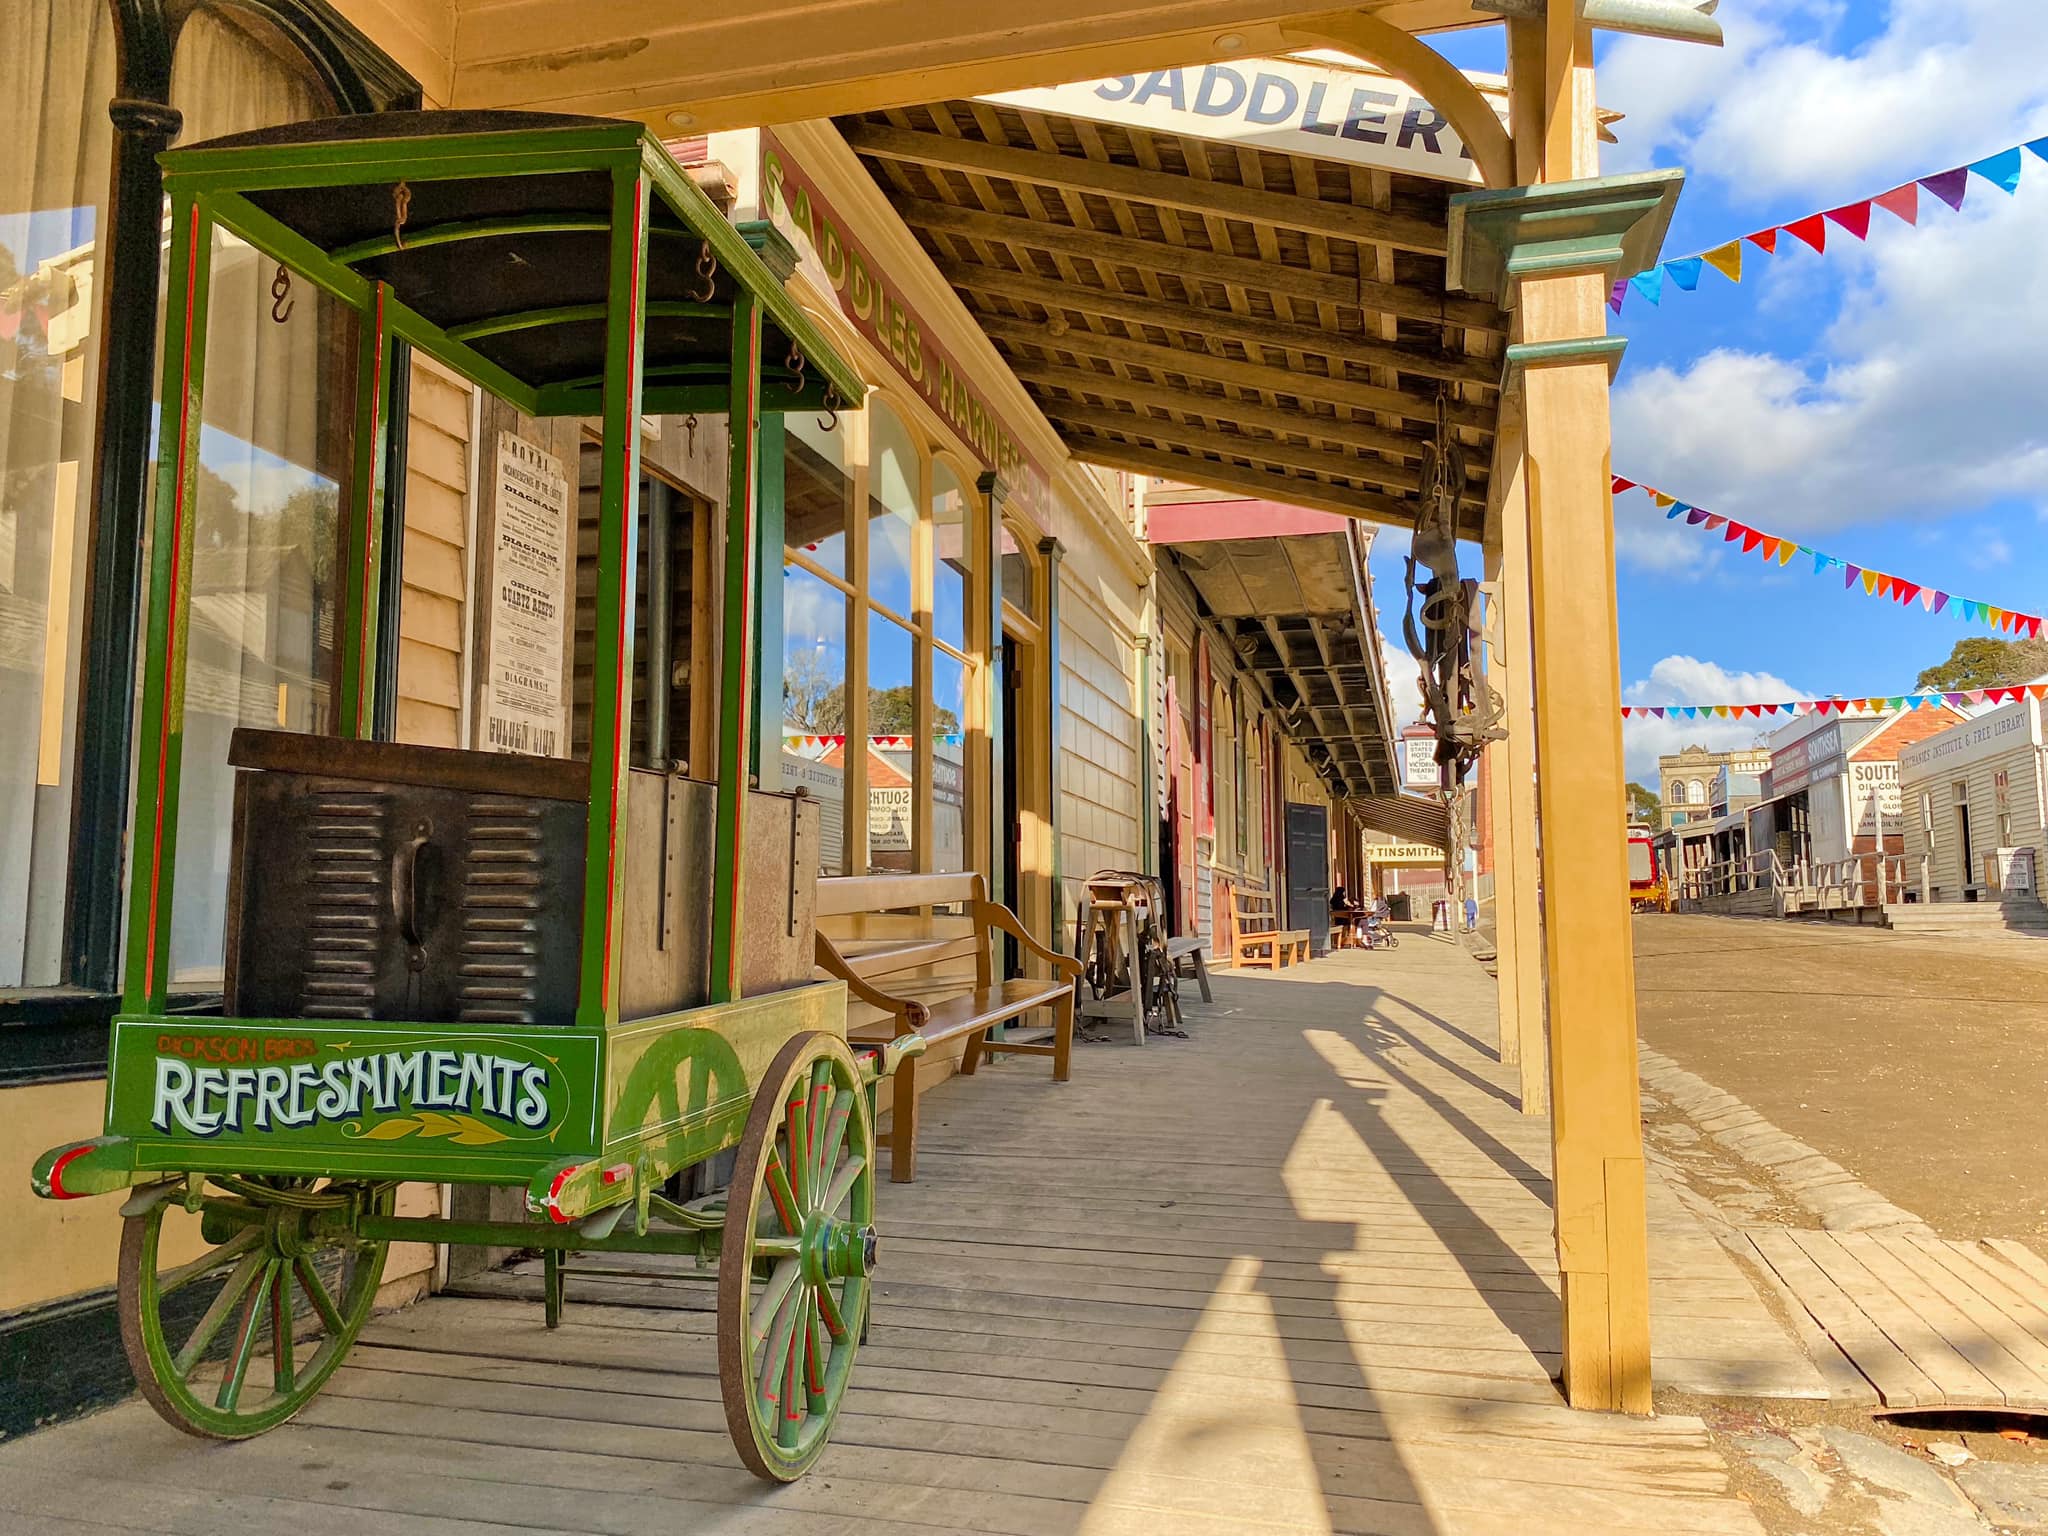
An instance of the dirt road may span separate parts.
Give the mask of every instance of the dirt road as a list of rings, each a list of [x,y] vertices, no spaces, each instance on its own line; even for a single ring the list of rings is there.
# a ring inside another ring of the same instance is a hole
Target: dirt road
[[[1639,1025],[1644,1040],[1833,1159],[1884,1195],[1953,1237],[2004,1236],[2048,1246],[2048,941],[1907,938],[1873,928],[1698,916],[1647,915],[1635,919]]]

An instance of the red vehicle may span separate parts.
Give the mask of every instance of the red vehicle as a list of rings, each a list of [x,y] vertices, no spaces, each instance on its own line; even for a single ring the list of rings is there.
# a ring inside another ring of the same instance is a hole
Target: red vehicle
[[[1628,831],[1629,885],[1631,912],[1659,911],[1670,912],[1674,909],[1665,863],[1654,843],[1654,833],[1647,826],[1631,826]]]

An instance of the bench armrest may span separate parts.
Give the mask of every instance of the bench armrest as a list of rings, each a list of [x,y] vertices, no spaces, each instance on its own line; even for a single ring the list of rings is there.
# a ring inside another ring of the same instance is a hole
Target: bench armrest
[[[893,1077],[904,1062],[922,1056],[926,1052],[929,1043],[921,1034],[911,1033],[877,1046],[871,1051],[858,1052],[864,1080],[870,1082]]]
[[[990,928],[1000,929],[1015,939],[1032,954],[1051,963],[1057,972],[1071,980],[1077,980],[1082,976],[1084,968],[1079,960],[1051,949],[1029,933],[1018,917],[1005,906],[985,901],[977,904],[977,920]]]
[[[897,997],[880,990],[854,972],[823,932],[814,935],[814,959],[817,966],[846,985],[851,996],[873,1008],[896,1016],[901,1027],[910,1030],[918,1029],[928,1018],[927,1006],[917,1000]]]

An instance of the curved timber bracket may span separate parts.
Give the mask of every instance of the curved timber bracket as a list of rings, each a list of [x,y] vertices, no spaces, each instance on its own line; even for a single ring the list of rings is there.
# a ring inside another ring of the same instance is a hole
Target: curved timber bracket
[[[1350,13],[1283,25],[1282,34],[1292,46],[1332,48],[1383,69],[1413,88],[1448,121],[1475,162],[1487,188],[1506,188],[1515,185],[1512,139],[1490,102],[1457,67],[1414,35],[1367,13]]]

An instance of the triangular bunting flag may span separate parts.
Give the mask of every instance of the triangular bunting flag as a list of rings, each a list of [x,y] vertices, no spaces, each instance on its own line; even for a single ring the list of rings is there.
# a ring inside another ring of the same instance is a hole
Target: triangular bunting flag
[[[1708,514],[1704,522],[1704,527],[1709,531],[1714,531],[1720,528],[1727,520],[1719,515],[1713,514]]]
[[[1967,696],[1959,692],[1949,692],[1942,695],[1946,702],[1952,706],[1962,706],[1968,702]]]
[[[1918,183],[1909,182],[1876,197],[1872,201],[1909,225],[1917,225],[1918,199]]]
[[[1616,315],[1621,313],[1628,286],[1627,279],[1622,279],[1615,282],[1612,288],[1608,302],[1609,307]]]
[[[1763,556],[1767,564],[1777,562],[1781,541],[1775,537],[1767,537],[1762,539]]]
[[[1681,290],[1689,292],[1696,291],[1701,276],[1703,257],[1694,256],[1664,262],[1664,270]]]
[[[2028,691],[2033,698],[2038,701],[2048,699],[2048,685],[2037,684],[2029,686]]]
[[[1961,211],[1967,191],[1968,167],[1961,167],[1942,172],[1936,175],[1920,179],[1918,185],[1931,192],[1956,211]]]
[[[1704,509],[1692,507],[1687,509],[1685,519],[1689,526],[1697,526],[1708,519],[1709,515]]]
[[[1935,589],[1923,587],[1920,592],[1920,600],[1924,610],[1930,612],[1934,612],[1934,600],[1937,595]]]
[[[2028,142],[2025,147],[2042,159],[2048,162],[2048,136]]]
[[[1818,253],[1825,253],[1825,217],[1821,214],[1815,214],[1781,227]]]
[[[1643,487],[1648,491],[1654,502],[1660,509],[1667,508],[1675,504],[1676,498],[1653,488]]]
[[[2016,192],[2021,180],[2022,158],[2020,147],[2015,147],[1971,164],[1967,169],[1991,182],[2010,195]]]
[[[1661,719],[1665,717],[1666,711],[1664,707],[1653,707],[1652,712],[1656,717]]]
[[[1654,305],[1660,304],[1664,277],[1663,268],[1653,267],[1632,277],[1631,283],[1645,298]]]
[[[1852,588],[1863,573],[1860,568],[1850,565],[1845,565],[1845,588]]]
[[[1948,593],[1936,591],[1933,595],[1933,601],[1929,610],[1937,615],[1943,611],[1950,599]]]
[[[1902,580],[1894,579],[1892,596],[1902,605],[1909,604],[1922,591],[1919,586]]]
[[[1703,260],[1725,276],[1732,282],[1740,283],[1742,272],[1741,240],[1736,240],[1704,253]]]
[[[1814,572],[1816,576],[1823,574],[1830,562],[1830,557],[1816,550],[1813,554],[1814,562]]]
[[[1764,536],[1757,530],[1744,528],[1742,539],[1744,553],[1754,552],[1762,542]]]
[[[1880,576],[1878,572],[1866,570],[1861,573],[1862,584],[1866,595],[1874,594]]]
[[[1744,526],[1732,520],[1728,520],[1726,524],[1726,531],[1724,535],[1724,542],[1734,542],[1752,532]]]
[[[2044,621],[2038,616],[2027,616],[2023,622],[2029,638],[2039,638]]]
[[[1682,502],[1674,502],[1672,506],[1666,513],[1667,520],[1675,519],[1683,515],[1688,514],[1696,509]]]
[[[1620,495],[1636,487],[1636,483],[1617,475],[1611,478],[1611,490],[1613,495]]]
[[[1789,540],[1781,540],[1778,561],[1781,567],[1788,565],[1799,547]]]
[[[1744,237],[1748,241],[1754,244],[1767,254],[1776,254],[1778,229],[1772,229],[1762,230]]]
[[[1859,240],[1866,239],[1872,212],[1872,200],[1864,200],[1827,211],[1825,217],[1846,230]]]

